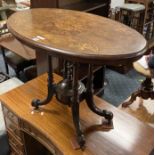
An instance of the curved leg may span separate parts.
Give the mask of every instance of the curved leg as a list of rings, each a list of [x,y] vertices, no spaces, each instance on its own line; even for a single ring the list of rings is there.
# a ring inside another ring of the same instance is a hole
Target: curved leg
[[[133,93],[132,94],[129,101],[123,103],[122,106],[123,107],[127,107],[133,103],[135,101],[138,96],[140,96],[141,92],[139,89],[138,91],[137,91]]]
[[[151,78],[146,78],[142,83],[140,89],[137,91],[133,93],[132,93],[131,97],[129,101],[123,103],[122,106],[123,107],[127,107],[131,104],[136,100],[136,96],[137,98],[138,96],[143,98],[144,99],[148,99],[150,97],[152,100],[154,97],[153,84],[151,80]]]
[[[109,125],[111,122],[113,117],[113,113],[109,111],[105,110],[102,110],[97,107],[94,102],[93,97],[93,69],[92,65],[89,64],[88,80],[87,84],[86,99],[87,104],[90,109],[95,113],[101,116],[103,116],[106,120],[107,118]]]
[[[73,119],[74,125],[76,129],[77,139],[77,140],[79,144],[81,149],[83,147],[85,143],[85,139],[83,134],[81,130],[79,116],[79,101],[78,86],[78,64],[74,64],[73,69],[73,86],[74,92],[73,101],[71,106]]]
[[[52,57],[50,56],[48,56],[48,68],[49,66],[48,71],[48,92],[47,97],[43,100],[42,101],[38,99],[34,99],[32,102],[32,106],[36,108],[37,110],[39,106],[47,104],[52,98],[55,92],[55,84],[53,84],[53,76],[52,61]]]

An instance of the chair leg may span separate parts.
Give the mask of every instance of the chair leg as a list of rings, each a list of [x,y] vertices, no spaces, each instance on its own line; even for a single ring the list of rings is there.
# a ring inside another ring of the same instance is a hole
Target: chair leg
[[[8,65],[5,61],[5,66],[6,72],[9,76],[9,70]]]
[[[1,48],[2,54],[5,66],[6,73],[9,74],[9,70],[8,65],[6,62],[5,57],[5,50],[2,46]]]

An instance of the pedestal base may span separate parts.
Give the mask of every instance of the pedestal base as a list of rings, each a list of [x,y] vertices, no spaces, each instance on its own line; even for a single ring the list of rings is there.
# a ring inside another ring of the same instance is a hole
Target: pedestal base
[[[53,73],[51,60],[51,56],[49,56],[48,59],[49,68],[48,73],[48,92],[47,97],[43,100],[36,99],[32,101],[32,106],[34,106],[37,110],[39,106],[47,104],[52,98],[55,93],[57,98],[57,99],[63,103],[64,103],[70,106],[71,108],[74,126],[75,126],[76,134],[76,139],[81,149],[84,149],[85,145],[85,138],[82,129],[81,129],[79,112],[80,96],[83,92],[85,94],[85,98],[88,106],[92,111],[98,115],[102,116],[106,120],[106,124],[107,126],[111,126],[113,117],[113,113],[109,111],[100,109],[96,106],[94,101],[93,98],[93,65],[89,64],[88,74],[87,76],[88,80],[86,90],[85,89],[84,85],[80,82],[79,81],[79,63],[75,63],[71,64],[70,62],[65,62],[65,66],[64,70],[65,70],[64,76],[64,80],[63,80],[57,84],[53,84]]]

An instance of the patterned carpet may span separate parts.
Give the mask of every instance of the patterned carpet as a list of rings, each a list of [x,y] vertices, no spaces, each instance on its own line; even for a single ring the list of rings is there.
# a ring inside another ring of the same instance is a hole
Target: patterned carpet
[[[138,89],[138,86],[139,88],[141,81],[145,78],[142,76],[134,70],[130,70],[127,74],[121,74],[115,71],[108,69],[106,69],[105,76],[105,80],[107,84],[105,85],[104,94],[101,92],[99,95],[99,96],[113,105],[117,107],[118,106],[131,95],[131,93]]]

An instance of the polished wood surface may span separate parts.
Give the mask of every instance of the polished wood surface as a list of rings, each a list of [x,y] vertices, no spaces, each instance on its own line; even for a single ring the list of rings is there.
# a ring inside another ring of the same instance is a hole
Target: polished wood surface
[[[26,59],[27,60],[31,60],[36,58],[35,51],[35,50],[29,47],[22,44],[14,37],[10,34],[7,34],[3,36],[2,37],[0,40],[0,46],[4,48],[5,49],[9,50]]]
[[[141,98],[137,97],[137,98],[132,104],[125,108],[122,107],[122,103],[119,107],[119,109],[124,110],[122,111],[126,112],[135,117],[141,121],[143,122],[151,125],[154,126],[154,100],[150,100],[152,99],[145,100]]]
[[[63,9],[76,10],[86,12],[88,12],[99,15],[106,17],[108,17],[109,13],[110,5],[111,1],[109,0],[95,0],[91,1],[81,0],[52,0],[52,1],[47,0],[41,1],[43,0],[31,0],[31,8],[55,8],[55,7]],[[36,53],[37,57],[37,74],[39,75],[47,71],[47,64],[45,53],[43,53],[38,50]],[[63,61],[59,59],[58,66],[58,72],[56,73],[60,74],[60,70],[62,70],[61,63],[62,65]],[[42,64],[44,65],[39,65]]]
[[[62,56],[66,59],[73,60],[80,62],[89,63],[93,61],[95,63],[110,64],[127,63],[127,60],[135,60],[144,54],[146,45],[146,41],[141,34],[130,28],[122,24],[107,18],[102,17],[95,15],[90,14],[77,11],[58,9],[34,9],[20,12],[14,14],[9,18],[7,23],[9,31],[16,37],[23,42],[27,44],[36,48],[39,48],[53,55],[57,55]]]
[[[74,128],[71,115],[71,111],[69,107],[62,104],[57,101],[54,96],[52,101],[48,105],[40,107],[40,111],[36,112],[32,111],[31,102],[33,98],[43,98],[46,96],[47,88],[46,86],[47,82],[47,75],[45,74],[5,94],[0,96],[3,106],[12,111],[13,114],[17,116],[20,120],[20,124],[22,124],[22,130],[30,134],[39,141],[50,150],[55,146],[59,153],[57,154],[72,155],[112,155],[112,154],[119,155],[148,155],[153,148],[153,128],[139,121],[135,118],[125,113],[109,104],[105,101],[98,98],[99,97],[94,96],[95,101],[99,107],[112,111],[114,115],[113,126],[114,124],[114,129],[109,130],[105,131],[101,126],[102,118],[91,112],[84,101],[80,105],[80,112],[81,124],[83,129],[86,136],[86,147],[84,151],[80,150],[74,150],[71,144],[71,140],[75,135]],[[57,82],[62,78],[54,74],[54,81]],[[13,116],[12,118],[16,124],[17,121]]]

